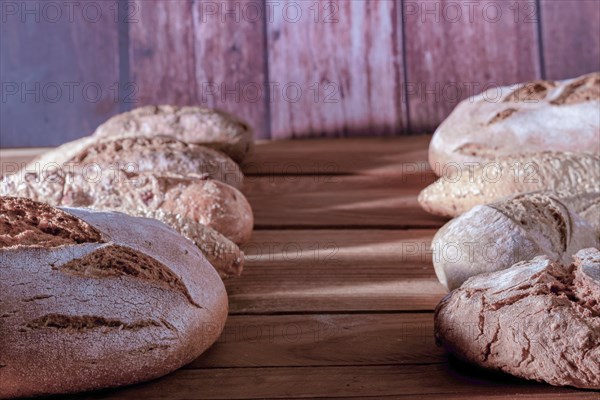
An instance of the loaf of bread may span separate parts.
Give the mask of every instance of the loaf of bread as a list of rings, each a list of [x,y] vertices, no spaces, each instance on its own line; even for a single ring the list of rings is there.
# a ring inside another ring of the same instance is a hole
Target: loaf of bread
[[[244,263],[244,253],[237,245],[214,229],[178,214],[169,213],[159,210],[153,211],[148,211],[144,214],[148,217],[156,219],[166,224],[194,243],[218,272],[222,278],[241,275]]]
[[[585,249],[577,253],[573,264],[560,264],[543,256],[519,263],[506,270],[477,276],[468,280],[458,289],[447,295],[435,309],[435,329],[436,341],[457,357],[485,368],[502,371],[522,378],[541,381],[560,386],[566,385],[589,389],[600,389],[600,252],[596,249]]]
[[[422,208],[433,214],[452,217],[460,215],[475,206],[493,202],[510,195],[538,191],[552,191],[562,193],[568,193],[572,196],[590,196],[600,191],[600,154],[582,154],[551,152],[533,154],[525,154],[491,161],[468,169],[460,170],[452,176],[441,177],[419,194],[418,200]]]
[[[108,172],[115,169],[123,169],[127,171],[137,173],[150,172],[156,175],[180,175],[186,177],[195,177],[216,179],[236,188],[241,189],[243,185],[243,174],[238,166],[231,158],[216,150],[199,145],[184,143],[171,137],[161,136],[154,137],[132,137],[128,138],[99,140],[95,138],[86,138],[65,144],[44,154],[30,163],[26,168],[27,171],[46,171],[51,168],[76,169],[85,169],[98,168]]]
[[[1,197],[0,205],[0,398],[60,394],[125,385],[160,377],[194,360],[218,338],[227,318],[228,302],[224,286],[218,275],[192,243],[158,221],[110,212],[96,212],[80,209],[58,209],[26,199]]]
[[[215,148],[227,154],[240,164],[253,148],[253,133],[249,126],[232,115],[222,112],[205,108],[188,106],[182,107],[167,105],[152,106],[138,108],[113,117],[97,128],[94,134],[96,138],[167,135],[187,143],[199,144]]]
[[[130,174],[120,170],[116,170],[91,176],[63,171],[54,171],[46,175],[30,173],[7,176],[0,184],[0,195],[9,195],[29,198],[56,206],[83,207],[101,210],[114,210],[140,216],[150,217],[158,211],[179,215],[212,228],[237,244],[244,243],[250,239],[253,226],[253,216],[251,208],[244,196],[236,189],[216,180],[189,178],[174,176],[156,176],[148,173]]]
[[[448,164],[453,163],[484,162],[498,157],[511,156],[517,153],[530,153],[548,151],[600,153],[600,73],[594,73],[574,79],[559,82],[551,81],[536,81],[511,87],[493,88],[483,93],[462,101],[434,133],[429,150],[429,161],[434,171],[441,175]]]
[[[568,263],[576,252],[583,248],[592,247],[600,247],[600,240],[593,227],[589,224],[557,198],[543,194],[525,194],[482,206],[477,206],[466,213],[450,221],[437,232],[432,241],[433,261],[436,274],[443,285],[452,290],[474,275],[505,269],[518,262],[531,259],[538,255],[546,255],[549,259]]]

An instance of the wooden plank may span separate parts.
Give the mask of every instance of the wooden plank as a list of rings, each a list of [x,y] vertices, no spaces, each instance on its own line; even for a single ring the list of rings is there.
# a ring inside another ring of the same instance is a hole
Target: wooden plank
[[[582,0],[575,2],[564,0],[541,1],[542,34],[546,75],[547,79],[565,79],[600,70],[600,13],[600,3],[596,0]]]
[[[491,87],[535,79],[541,76],[536,33],[537,29],[535,18],[528,18],[532,11],[536,16],[535,2],[523,0],[507,2],[457,2],[450,0],[429,1],[419,0],[404,3],[403,14],[405,24],[405,37],[407,80],[407,96],[411,132],[432,131],[462,99]]]
[[[299,174],[324,175],[347,174],[388,174],[397,175],[424,172],[428,169],[427,158],[427,150],[431,136],[427,135],[392,138],[348,138],[343,141],[324,139],[283,140],[264,142],[257,145],[256,150],[244,163],[243,168],[245,174],[254,175],[274,175],[281,174],[286,175]]]
[[[183,105],[192,104],[197,101],[197,96],[195,82],[195,63],[192,9],[192,0],[147,2],[139,0],[131,2],[136,21],[129,24],[129,50],[130,76],[136,87],[137,93],[135,106],[150,104],[172,104]]]
[[[268,118],[268,87],[266,83],[266,68],[265,9],[262,1],[242,2],[235,0],[221,0],[208,2],[195,2],[193,10],[195,41],[196,83],[199,103],[212,108],[218,108],[233,113],[248,122],[252,126],[256,138],[270,138],[270,129]]]
[[[421,189],[435,180],[434,174],[430,172],[403,175],[361,176],[254,176],[245,178],[244,192],[253,208],[256,229],[291,228],[324,228],[328,227],[347,228],[435,228],[440,227],[448,220],[427,213],[418,205],[417,196]]]
[[[229,111],[248,121],[255,130],[256,137],[268,139],[267,112],[267,96],[265,92],[265,77],[264,32],[262,18],[254,18],[254,8],[263,15],[263,3],[252,2],[251,6],[233,0],[210,2],[175,1],[145,2],[139,0],[135,2],[140,11],[139,22],[130,25],[130,55],[131,73],[139,91],[139,104],[157,104],[200,105]],[[260,89],[261,93],[255,92],[255,88]]]
[[[78,396],[83,399],[103,398],[136,399],[172,398],[201,399],[321,398],[374,396],[378,398],[384,396],[442,398],[452,395],[456,398],[485,399],[491,393],[511,398],[534,397],[547,399],[570,398],[598,400],[598,393],[567,388],[562,388],[521,380],[508,376],[488,373],[469,367],[444,364],[410,365],[327,367],[239,368],[229,369],[183,369],[163,378],[147,383],[116,390]]]
[[[119,76],[118,25],[115,13],[115,2],[14,2],[2,3],[2,22],[0,26],[0,67],[2,78],[2,105],[0,109],[0,147],[53,146],[91,133],[97,125],[119,111]]]
[[[273,138],[305,137],[311,136],[386,135],[398,134],[406,125],[406,115],[402,95],[403,65],[400,53],[401,33],[401,23],[396,2],[386,0],[364,1],[331,1],[297,2],[286,0],[274,4],[271,10],[273,18],[267,24],[269,79],[274,89],[271,98],[271,129]]]
[[[429,248],[435,230],[413,230],[407,231],[385,230],[269,230],[254,232],[251,241],[244,246],[246,257],[245,269],[241,277],[225,280],[232,314],[255,314],[301,312],[397,311],[406,310],[432,310],[446,291],[436,278],[434,273]]]
[[[207,368],[315,366],[350,365],[421,364],[441,363],[447,361],[443,350],[435,345],[433,334],[433,314],[393,314],[324,314],[261,316],[230,316],[219,340],[203,355],[186,367],[190,369]]]

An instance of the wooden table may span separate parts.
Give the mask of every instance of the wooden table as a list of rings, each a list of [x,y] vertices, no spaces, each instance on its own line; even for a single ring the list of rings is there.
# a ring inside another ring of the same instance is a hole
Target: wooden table
[[[442,398],[446,399],[533,398],[553,399],[558,398],[600,399],[599,393],[551,386],[482,371],[450,359],[433,341],[433,309],[445,292],[434,275],[429,245],[435,231],[446,221],[423,212],[417,205],[416,195],[435,178],[426,161],[428,135],[398,139],[346,139],[342,140],[270,142],[261,143],[244,168],[247,175],[245,191],[256,215],[256,228],[252,240],[245,248],[247,259],[243,276],[226,281],[230,304],[230,316],[221,339],[195,362],[168,376],[140,385],[76,396],[80,398],[250,399],[265,398]],[[4,151],[0,152],[1,161],[26,161],[40,150]]]

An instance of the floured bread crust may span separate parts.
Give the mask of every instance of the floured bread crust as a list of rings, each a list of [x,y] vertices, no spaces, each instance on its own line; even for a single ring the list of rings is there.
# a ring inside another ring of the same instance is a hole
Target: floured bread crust
[[[128,112],[116,115],[97,128],[93,136],[99,138],[114,137],[151,136],[162,135],[171,136],[183,142],[205,145],[224,152],[240,164],[253,148],[253,134],[249,126],[232,115],[223,112],[200,107],[187,106],[183,107],[168,105],[152,105],[138,108]]]
[[[600,241],[594,228],[584,220],[561,200],[554,196],[542,193],[530,193],[516,196],[486,205],[476,207],[444,225],[435,235],[432,242],[434,268],[440,282],[450,290],[456,289],[469,278],[478,274],[506,269],[518,262],[530,259],[538,255],[546,255],[550,259],[568,263],[576,252],[586,247],[600,247]]]
[[[551,150],[554,151],[600,153],[600,73],[593,73],[565,81],[535,81],[519,85],[515,88],[509,87],[495,88],[461,102],[444,122],[438,127],[431,141],[429,152],[429,161],[433,169],[440,174],[444,166],[453,163],[484,162],[491,159],[513,155],[517,152],[522,153],[531,153]]]
[[[8,176],[0,184],[0,195],[7,195],[30,198],[56,206],[86,207],[102,210],[116,210],[134,215],[150,217],[158,211],[180,215],[214,229],[236,243],[243,243],[249,240],[253,226],[253,216],[251,208],[243,194],[236,189],[216,180],[183,177],[179,176],[156,176],[147,173],[131,174],[121,170],[106,173],[89,175],[56,171],[42,176],[35,174],[25,174],[22,180],[19,175]]]
[[[561,197],[570,197],[569,202],[579,203],[577,196],[591,197],[586,194],[600,193],[600,154],[583,154],[552,152],[525,154],[498,159],[469,170],[463,170],[458,177],[441,177],[435,182],[424,189],[419,195],[418,200],[421,207],[432,214],[453,217],[460,215],[475,206],[490,203],[512,195],[540,191],[558,192]]]
[[[1,224],[0,237],[18,235],[18,230],[32,232],[28,241],[0,248],[0,393],[0,397],[34,396],[75,392],[130,384],[162,376],[192,361],[215,341],[223,328],[227,314],[227,297],[221,279],[195,246],[165,225],[155,220],[133,217],[118,213],[96,212],[80,209],[57,209],[26,199],[0,198],[2,220],[11,222],[11,226]],[[40,214],[57,229],[43,230],[32,216]],[[49,236],[56,236],[56,241],[49,240]]]
[[[523,378],[546,382],[553,385],[593,389],[600,389],[600,252],[596,249],[585,249],[577,253],[572,264],[561,264],[542,257],[519,263],[506,270],[477,276],[470,279],[459,288],[445,297],[436,308],[435,319],[436,341],[450,352],[460,358],[483,367],[502,371]]]

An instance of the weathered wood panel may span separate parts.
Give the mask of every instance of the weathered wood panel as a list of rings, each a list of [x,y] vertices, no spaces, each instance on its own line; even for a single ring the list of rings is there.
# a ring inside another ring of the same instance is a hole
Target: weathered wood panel
[[[273,88],[271,103],[271,129],[273,138],[317,136],[388,135],[401,132],[406,123],[401,87],[403,72],[401,53],[401,22],[398,17],[397,2],[384,0],[370,1],[324,1],[304,2],[282,1],[272,8],[273,19],[267,22],[267,31],[269,70],[269,81]]]
[[[145,1],[137,0],[131,3],[131,9],[135,14],[135,20],[129,23],[129,34],[130,78],[136,90],[136,102],[134,106],[149,104],[171,104],[184,105],[196,103],[197,99],[195,80],[195,43],[192,13],[192,0],[164,1]]]
[[[541,8],[543,43],[546,78],[551,79],[564,79],[574,77],[583,74],[600,70],[600,2],[596,0],[580,0],[576,2],[565,0],[541,0]]]
[[[415,132],[431,132],[461,100],[486,88],[540,78],[540,73],[535,2],[530,1],[492,2],[457,2],[449,0],[430,1],[419,0],[404,2],[403,11],[405,34],[407,81],[406,86],[411,130]]]
[[[51,146],[89,134],[104,120],[119,110],[119,79],[118,16],[115,2],[45,2],[41,1],[21,2],[1,3],[0,44],[1,98],[0,109],[0,147]]]
[[[199,103],[209,107],[222,109],[231,112],[249,122],[254,129],[255,138],[270,138],[270,127],[268,121],[268,88],[266,84],[266,55],[264,26],[266,15],[263,1],[220,0],[215,2],[196,1],[193,9],[196,69],[196,83]]]
[[[182,105],[201,105],[231,112],[248,121],[254,129],[257,138],[269,137],[267,121],[267,96],[265,92],[265,70],[263,14],[263,4],[259,2],[244,3],[237,1],[195,2],[189,0],[148,2],[138,0],[134,3],[140,12],[139,22],[130,23],[130,41],[131,75],[138,91],[139,105],[168,103]]]

